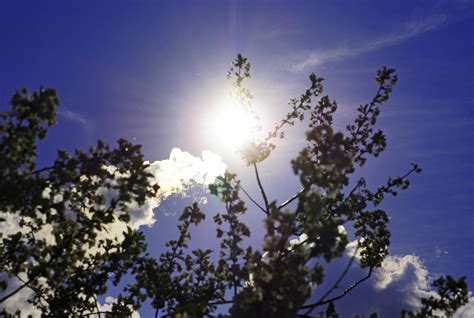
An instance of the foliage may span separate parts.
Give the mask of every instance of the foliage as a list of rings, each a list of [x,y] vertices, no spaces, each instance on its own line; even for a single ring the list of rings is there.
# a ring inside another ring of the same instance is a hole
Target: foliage
[[[129,221],[128,208],[133,203],[143,204],[146,199],[155,195],[158,187],[150,184],[149,177],[139,146],[135,146],[124,140],[119,140],[117,148],[113,149],[101,141],[86,152],[78,150],[73,154],[61,150],[52,166],[36,169],[37,142],[46,138],[48,129],[56,123],[56,111],[59,101],[54,90],[41,88],[39,92],[30,93],[25,89],[15,93],[11,101],[11,111],[0,114],[0,200],[1,222],[16,220],[17,232],[10,235],[0,235],[0,271],[3,275],[0,281],[0,287],[3,292],[9,287],[7,282],[13,277],[20,283],[0,299],[0,304],[25,288],[33,291],[31,302],[41,310],[44,316],[51,317],[79,316],[96,310],[97,295],[102,295],[108,290],[108,283],[118,284],[121,278],[137,261],[146,248],[142,234],[124,226],[121,240],[105,234],[112,224]],[[51,233],[54,239],[45,239],[44,231]]]
[[[457,280],[448,275],[447,277],[440,277],[434,281],[433,285],[437,290],[437,295],[421,299],[422,307],[419,311],[413,312],[402,310],[401,314],[402,318],[408,317],[413,318],[431,317],[435,315],[440,315],[440,313],[445,313],[446,315],[451,317],[456,311],[460,307],[464,305],[468,296],[468,289],[466,281],[465,282],[466,277],[462,277]]]
[[[228,305],[230,317],[338,317],[336,303],[364,281],[368,280],[389,253],[390,237],[387,214],[380,206],[387,195],[396,196],[399,191],[409,187],[409,176],[422,170],[415,164],[404,175],[388,179],[386,183],[373,190],[368,188],[363,178],[354,179],[355,172],[366,164],[368,157],[378,157],[386,147],[385,135],[377,126],[382,104],[386,103],[398,78],[394,69],[383,67],[376,75],[377,91],[371,101],[357,108],[358,115],[342,132],[334,131],[333,118],[338,104],[323,94],[323,79],[311,73],[309,86],[299,97],[289,100],[290,111],[264,138],[252,140],[240,151],[243,160],[254,172],[262,203],[245,191],[235,174],[226,171],[208,190],[222,201],[225,211],[213,216],[221,250],[188,249],[192,225],[198,226],[206,216],[196,203],[186,208],[179,218],[179,237],[166,243],[167,250],[157,257],[147,254],[143,234],[128,228],[123,234],[123,240],[103,237],[102,233],[108,225],[129,221],[128,207],[134,203],[142,204],[156,194],[157,186],[151,183],[139,148],[121,139],[114,150],[101,142],[87,152],[79,151],[72,155],[60,150],[57,159],[51,167],[36,169],[36,143],[46,137],[47,129],[55,123],[58,100],[54,91],[50,89],[31,94],[25,90],[13,96],[11,112],[1,114],[0,167],[0,211],[18,216],[21,231],[3,237],[0,243],[0,272],[19,279],[21,284],[15,292],[28,287],[33,293],[32,301],[47,317],[86,316],[95,311],[97,295],[105,294],[109,283],[118,284],[124,274],[131,273],[136,280],[126,286],[112,309],[114,316],[128,315],[149,298],[156,311],[155,316],[201,316],[214,314],[221,305]],[[276,147],[275,139],[284,138],[284,129],[306,119],[308,123],[305,146],[290,163],[302,186],[291,198],[281,202],[268,198],[259,173],[259,165],[268,158]],[[402,311],[402,317],[424,317],[443,312],[450,315],[467,302],[467,286],[464,278],[456,280],[449,276],[436,279],[437,295],[422,300],[422,308],[417,313]],[[227,76],[235,83],[233,92],[243,106],[251,112],[253,95],[243,84],[250,76],[250,62],[239,54]],[[264,240],[261,248],[247,245],[250,229],[240,218],[249,209],[240,195],[243,191],[254,209],[263,213]],[[358,246],[343,272],[332,287],[325,291],[319,290],[325,276],[324,264],[345,255],[351,235]],[[338,287],[356,259],[367,274],[335,295]],[[54,235],[54,243],[36,237],[47,225]],[[315,290],[325,293],[315,301],[309,302]],[[0,288],[7,289],[5,278]]]

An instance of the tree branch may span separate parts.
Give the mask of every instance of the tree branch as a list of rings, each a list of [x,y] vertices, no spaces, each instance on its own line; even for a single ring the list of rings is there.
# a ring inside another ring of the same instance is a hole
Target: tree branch
[[[100,314],[110,315],[113,316],[113,312],[109,311],[96,311],[98,312],[94,312],[80,315],[80,317],[89,317],[93,315],[99,315],[100,318]]]
[[[265,192],[259,176],[258,169],[256,163],[253,163],[253,165],[257,181],[258,185],[264,201],[265,205],[265,212],[268,216],[269,214],[269,206],[268,199]]]
[[[381,85],[377,91],[377,92],[368,105],[369,105],[367,110],[364,114],[364,115],[363,119],[359,122],[357,129],[354,135],[355,136],[359,134],[360,130],[363,126],[364,122],[368,119],[368,114],[372,111],[372,107],[373,107],[377,104],[376,97],[380,94],[382,90],[382,86]],[[379,103],[380,105],[380,102]]]
[[[282,203],[278,208],[279,209],[281,209],[289,204],[295,200],[302,194],[306,191],[306,188],[303,187],[300,191],[287,200]]]
[[[300,307],[300,310],[309,309],[302,315],[309,315],[316,307],[324,305],[338,300],[344,297],[345,296],[351,291],[363,282],[367,280],[371,277],[373,271],[373,267],[370,267],[368,272],[367,275],[357,281],[345,289],[342,293],[337,296],[330,298],[326,300],[321,300],[313,304],[307,305]]]
[[[97,297],[94,297],[94,300],[97,312],[96,312],[98,316],[98,318],[101,318],[101,313],[98,303]]]
[[[233,300],[223,300],[221,301],[209,302],[208,305],[221,305],[233,303]]]
[[[23,289],[23,288],[28,287],[28,286],[32,281],[32,280],[36,277],[32,278],[26,282],[23,282],[23,285],[20,286],[16,289],[10,293],[5,296],[1,298],[0,299],[0,303],[4,302],[5,301],[9,298],[13,296]]]
[[[292,245],[291,247],[287,249],[282,253],[278,256],[278,260],[280,261],[285,257],[295,250],[295,249],[300,247],[307,243],[308,240],[309,242],[309,237],[307,237],[307,238],[297,243]]]
[[[240,186],[241,189],[244,193],[251,201],[252,202],[263,212],[266,214],[267,214],[266,210],[251,197],[249,193],[242,187],[244,186]]]
[[[331,209],[328,214],[327,218],[329,218],[333,216],[337,211],[339,209],[347,203],[347,202],[357,190],[359,187],[363,185],[363,178],[360,178],[356,184],[352,189],[349,194],[345,197],[343,201],[334,208]]]
[[[353,255],[347,265],[344,270],[336,281],[333,285],[317,302],[318,303],[322,302],[336,289],[347,274],[352,264],[359,249],[359,241]]]
[[[40,276],[39,272],[34,275],[27,281],[23,280],[19,275],[20,274],[15,274],[15,276],[19,281],[23,283],[23,285],[18,287],[17,289],[13,291],[9,294],[5,296],[0,299],[0,304],[17,293],[21,290],[26,287],[28,287],[34,291],[38,296],[39,297],[44,299],[44,298],[36,289],[31,286],[29,286],[29,284]],[[51,256],[49,260],[44,264],[49,265],[56,259],[56,258],[61,250],[59,250],[52,256]]]

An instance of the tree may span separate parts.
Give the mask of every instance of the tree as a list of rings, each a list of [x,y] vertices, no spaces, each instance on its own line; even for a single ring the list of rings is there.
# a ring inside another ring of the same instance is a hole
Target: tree
[[[17,230],[9,235],[0,232],[0,290],[6,292],[0,299],[0,304],[24,289],[32,291],[31,302],[40,309],[45,317],[83,316],[97,309],[97,296],[105,293],[109,282],[117,284],[145,250],[144,238],[142,234],[124,226],[129,219],[128,210],[132,203],[142,204],[146,198],[155,196],[157,185],[150,184],[149,177],[139,146],[135,146],[124,140],[118,140],[118,148],[112,149],[101,141],[87,152],[77,150],[74,155],[60,150],[56,160],[50,167],[36,168],[36,150],[38,141],[46,139],[48,129],[55,124],[59,101],[54,90],[41,88],[39,92],[31,93],[24,89],[14,94],[11,101],[11,110],[0,114],[0,220]],[[120,241],[111,231],[110,225],[121,225]],[[46,239],[45,232],[52,234],[52,238]],[[13,278],[16,286],[9,286]]]
[[[242,187],[236,175],[226,171],[209,189],[225,205],[225,213],[213,215],[217,238],[220,242],[220,250],[201,249],[189,250],[188,243],[191,238],[191,226],[197,226],[206,217],[197,203],[187,207],[179,217],[179,237],[166,243],[168,249],[157,257],[147,254],[143,234],[128,227],[121,238],[103,238],[103,227],[121,221],[128,222],[127,208],[134,202],[139,204],[156,194],[157,185],[152,184],[139,148],[121,140],[117,149],[111,149],[101,142],[87,153],[78,151],[74,156],[61,152],[53,166],[35,170],[35,147],[37,139],[45,139],[48,126],[54,124],[57,99],[53,90],[41,90],[38,94],[16,93],[12,100],[12,110],[2,115],[0,152],[6,155],[0,159],[1,178],[0,211],[19,216],[21,231],[6,236],[1,243],[1,272],[22,281],[18,289],[27,288],[33,290],[33,302],[47,316],[86,316],[97,311],[96,298],[107,291],[107,283],[118,283],[124,273],[131,273],[136,280],[126,286],[111,311],[115,316],[128,315],[148,298],[156,310],[155,316],[201,316],[213,314],[222,305],[230,305],[229,316],[236,317],[337,317],[337,301],[368,279],[388,254],[390,242],[389,218],[380,205],[387,195],[394,195],[409,187],[409,176],[422,170],[415,164],[402,176],[392,178],[375,190],[369,190],[363,178],[353,179],[354,173],[366,163],[368,156],[378,157],[385,149],[387,138],[377,126],[382,104],[387,102],[397,79],[395,70],[385,67],[377,72],[378,91],[370,102],[357,108],[358,116],[342,133],[333,130],[333,115],[337,109],[337,103],[323,94],[323,79],[313,74],[309,75],[310,84],[300,97],[290,100],[291,111],[263,138],[251,140],[240,151],[243,160],[254,171],[261,198],[255,198]],[[284,138],[284,129],[308,118],[307,144],[290,164],[302,184],[293,196],[282,202],[268,198],[259,173],[259,166],[273,153],[276,138]],[[420,312],[402,311],[402,317],[424,317],[442,312],[450,315],[467,302],[468,290],[464,276],[457,280],[447,276],[434,281],[439,294],[423,300]],[[343,256],[348,246],[351,234],[357,246],[345,269],[335,283],[315,302],[308,302],[313,292],[324,280],[324,263]],[[233,94],[247,111],[251,111],[252,93],[243,85],[250,76],[250,62],[239,54],[228,74],[234,85]],[[245,195],[252,207],[263,214],[265,235],[262,247],[249,246],[245,239],[251,236],[249,227],[240,220],[248,208],[240,193]],[[367,274],[337,294],[336,290],[356,259]],[[35,237],[46,226],[50,226],[55,236],[55,242],[46,242]]]

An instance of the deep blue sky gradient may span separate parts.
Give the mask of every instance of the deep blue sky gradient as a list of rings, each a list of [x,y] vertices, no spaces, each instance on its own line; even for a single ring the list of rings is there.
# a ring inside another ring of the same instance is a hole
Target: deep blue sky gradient
[[[174,146],[197,155],[207,148],[222,154],[233,170],[241,173],[244,181],[251,181],[244,165],[214,147],[214,141],[202,138],[206,123],[198,122],[215,96],[226,83],[225,75],[230,63],[238,52],[250,58],[253,67],[251,83],[257,100],[261,99],[271,122],[281,117],[287,109],[286,101],[301,94],[307,82],[307,74],[314,72],[326,78],[326,92],[339,102],[340,113],[336,120],[340,128],[351,119],[357,106],[370,99],[375,90],[374,71],[384,65],[396,68],[400,79],[390,103],[384,110],[381,121],[390,142],[387,151],[377,160],[371,160],[363,172],[373,188],[389,177],[404,173],[414,161],[425,170],[413,179],[413,186],[398,198],[388,200],[384,207],[391,213],[392,254],[418,254],[432,272],[467,276],[472,288],[474,284],[474,210],[474,129],[474,39],[474,7],[472,1],[321,1],[263,2],[239,1],[17,1],[0,3],[0,106],[4,110],[12,93],[21,86],[36,89],[41,85],[56,88],[62,101],[60,121],[41,151],[43,164],[53,159],[57,148],[87,147],[100,137],[111,143],[122,137],[141,143],[147,160],[165,160]],[[285,181],[291,173],[289,163],[301,146],[304,128],[295,128],[287,137],[288,144],[281,145],[262,172],[271,193],[281,200],[297,189],[297,184]],[[174,224],[172,216],[160,223],[160,217],[155,229],[149,229],[151,249],[168,227],[159,224]],[[300,70],[294,67],[313,54],[328,55],[328,59]],[[428,20],[433,26],[426,29],[415,28]],[[248,216],[258,227],[260,218]],[[212,212],[215,202],[206,207]],[[196,240],[206,245],[207,238]]]

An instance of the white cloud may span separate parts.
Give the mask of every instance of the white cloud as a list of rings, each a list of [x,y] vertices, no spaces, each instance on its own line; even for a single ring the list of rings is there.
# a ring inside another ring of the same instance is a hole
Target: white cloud
[[[113,297],[109,296],[105,298],[105,302],[104,304],[98,303],[98,308],[100,312],[110,312],[112,309],[113,304],[118,300]],[[139,313],[135,311],[132,311],[130,318],[139,318],[141,317]],[[104,317],[104,314],[99,315],[95,314],[96,315],[94,315],[94,314],[87,317],[96,318]]]
[[[437,275],[430,274],[428,270],[423,264],[420,258],[414,255],[406,255],[404,256],[390,256],[383,262],[382,267],[375,272],[375,278],[373,285],[376,290],[384,290],[393,295],[398,295],[406,305],[405,309],[416,309],[421,307],[420,299],[432,296],[436,297],[437,293],[431,288],[430,279]],[[470,291],[469,303],[457,311],[454,317],[463,318],[474,317],[474,298]]]
[[[0,305],[0,310],[5,309],[8,313],[13,314],[17,312],[17,311],[21,311],[21,317],[28,317],[29,314],[34,318],[41,317],[40,312],[28,302],[28,299],[33,296],[33,290],[25,288],[20,291],[14,295],[1,304]],[[19,279],[15,278],[10,278],[8,282],[9,287],[5,293],[0,292],[0,297],[4,297],[3,296],[19,287],[22,284]],[[0,281],[3,280],[8,279],[8,276],[4,273],[0,273]]]
[[[360,285],[340,301],[336,303],[336,307],[341,317],[351,317],[362,314],[367,316],[374,312],[378,313],[379,317],[394,318],[399,318],[401,309],[412,310],[420,309],[421,304],[419,300],[436,294],[432,288],[430,282],[436,275],[430,273],[419,257],[414,255],[399,256],[389,256],[385,259],[380,268],[375,269],[370,280]],[[471,296],[470,303],[462,308],[456,313],[455,317],[460,318],[474,317],[474,307],[473,302],[474,298]],[[346,283],[349,284],[362,277],[366,274],[366,270],[357,269],[353,268],[346,279]],[[348,256],[352,256],[355,252],[356,242],[351,242],[348,247]],[[355,257],[359,257],[359,252]]]
[[[149,171],[154,175],[160,186],[159,194],[160,198],[165,198],[176,193],[183,193],[190,184],[199,184],[207,187],[209,184],[213,183],[217,176],[222,175],[226,169],[226,165],[222,161],[221,157],[209,151],[203,151],[201,158],[195,157],[189,153],[174,147],[171,152],[169,159],[154,162],[150,164]]]
[[[293,239],[289,241],[290,246],[287,248],[291,250],[295,245],[299,245],[303,243],[303,247],[307,248],[311,248],[316,244],[313,242],[308,245],[306,242],[307,239],[308,241],[308,236],[306,233],[302,233],[297,239]]]
[[[474,296],[473,298],[472,293],[471,291],[468,304],[461,308],[454,314],[454,318],[470,318],[474,317]]]
[[[422,297],[426,298],[433,294],[430,287],[429,280],[429,273],[425,266],[421,262],[420,258],[414,255],[406,255],[404,256],[389,256],[385,259],[380,268],[375,271],[373,285],[376,290],[391,290],[403,294],[403,299],[401,300],[411,308],[416,308],[420,305],[419,301]]]
[[[312,67],[329,62],[340,60],[350,57],[359,55],[398,44],[422,34],[437,28],[447,20],[447,16],[443,14],[436,14],[420,20],[413,21],[404,25],[404,26],[399,32],[386,35],[366,42],[358,46],[349,46],[312,52],[308,54],[301,61],[297,62],[290,66],[291,70],[296,72],[305,70]]]
[[[13,314],[19,311],[21,313],[21,317],[26,317],[30,316],[33,318],[41,318],[41,311],[35,307],[28,303],[28,299],[33,296],[33,292],[29,289],[23,289],[22,291],[16,294],[3,303],[1,309],[5,309],[8,313]],[[113,304],[117,301],[114,297],[107,296],[103,304],[97,301],[97,305],[98,311],[103,314],[92,314],[87,317],[96,318],[102,317],[106,316],[102,313],[111,312]],[[20,286],[21,282],[17,279],[11,279],[10,283],[11,283],[14,288]],[[139,313],[132,310],[131,318],[139,318],[141,317]],[[0,278],[2,278],[2,274],[0,274]]]

